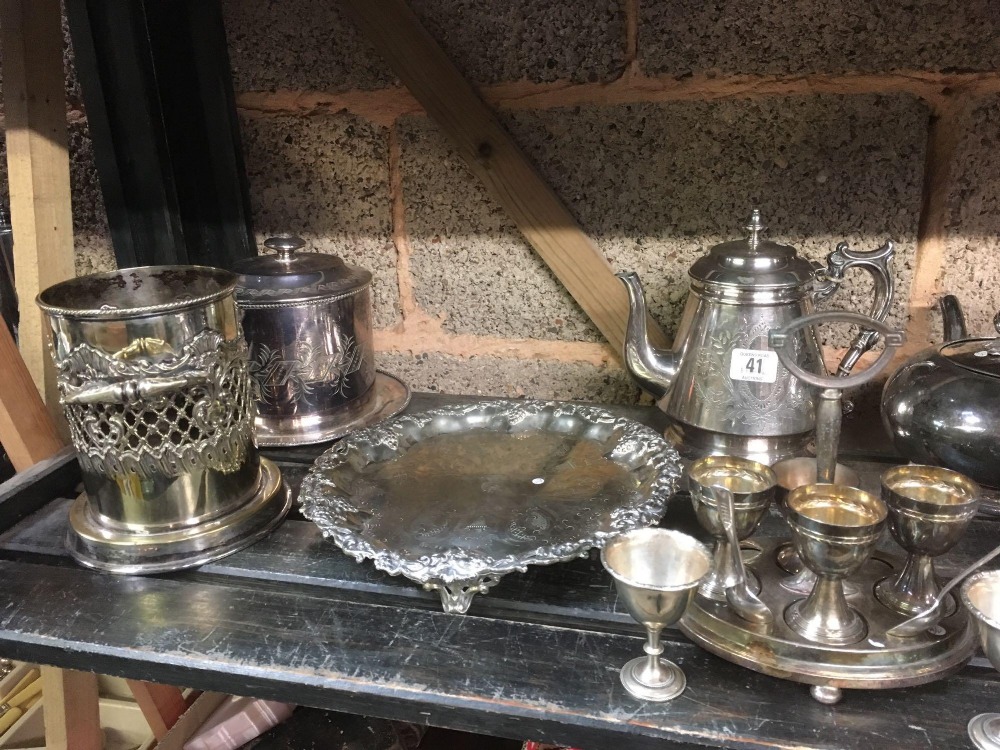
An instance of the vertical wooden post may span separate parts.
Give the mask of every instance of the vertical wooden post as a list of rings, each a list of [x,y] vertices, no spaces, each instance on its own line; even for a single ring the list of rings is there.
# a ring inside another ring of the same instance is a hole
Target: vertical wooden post
[[[187,709],[188,705],[179,688],[171,686],[136,680],[127,680],[128,685],[134,697],[153,733],[157,740],[161,740]]]
[[[29,373],[54,415],[59,415],[54,370],[47,352],[43,317],[34,300],[40,289],[71,277],[75,274],[62,51],[61,11],[59,0],[2,0],[0,11],[3,51],[3,86],[12,225],[14,233],[16,286],[20,304],[20,346]]]
[[[41,670],[44,707],[44,719],[47,750],[103,750],[103,734],[100,727],[98,682],[96,674],[43,666]]]
[[[28,371],[7,327],[0,322],[0,383],[4,384],[0,390],[0,441],[8,454],[16,471],[20,472],[58,452],[64,446],[51,417],[39,395]]]

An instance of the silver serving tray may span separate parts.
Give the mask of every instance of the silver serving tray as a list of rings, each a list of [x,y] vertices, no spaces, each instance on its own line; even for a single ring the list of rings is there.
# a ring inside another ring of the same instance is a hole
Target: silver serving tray
[[[299,500],[303,515],[317,524],[324,535],[357,560],[372,559],[376,567],[393,575],[403,575],[440,594],[446,612],[465,613],[475,593],[486,593],[506,573],[525,570],[529,564],[549,564],[582,556],[616,534],[658,522],[681,476],[680,456],[656,431],[598,408],[559,402],[496,401],[446,407],[402,417],[353,433],[319,457],[302,484]]]

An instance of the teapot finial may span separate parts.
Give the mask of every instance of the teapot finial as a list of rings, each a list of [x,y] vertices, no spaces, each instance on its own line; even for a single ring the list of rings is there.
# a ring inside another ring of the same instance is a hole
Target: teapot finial
[[[755,251],[759,245],[760,239],[759,235],[768,228],[762,222],[760,209],[754,208],[748,223],[744,228],[749,232],[748,242],[751,252]]]

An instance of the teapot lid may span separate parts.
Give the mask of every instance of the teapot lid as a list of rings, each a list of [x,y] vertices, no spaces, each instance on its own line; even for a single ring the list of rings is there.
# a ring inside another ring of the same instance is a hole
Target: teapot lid
[[[263,304],[286,303],[339,298],[353,294],[367,287],[371,281],[371,273],[365,269],[347,264],[336,255],[300,251],[306,244],[301,238],[290,235],[279,235],[268,239],[263,243],[266,248],[274,250],[276,254],[243,259],[233,265],[233,269],[239,276],[236,293],[237,301],[243,308]]]
[[[749,234],[745,239],[729,241],[716,245],[689,268],[689,275],[694,282],[728,287],[751,288],[783,288],[804,287],[815,279],[816,267],[806,259],[799,257],[794,247],[761,238],[766,227],[763,223],[759,209],[754,209],[745,228]]]
[[[954,364],[976,373],[996,378],[1000,377],[1000,337],[996,338],[975,338],[965,339],[948,343],[940,347],[939,352]],[[994,326],[1000,334],[1000,312],[994,318]]]

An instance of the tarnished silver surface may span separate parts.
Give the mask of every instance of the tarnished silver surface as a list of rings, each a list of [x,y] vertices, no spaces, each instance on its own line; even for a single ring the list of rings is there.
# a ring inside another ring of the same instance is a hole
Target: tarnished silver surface
[[[911,464],[892,468],[883,474],[881,495],[889,510],[889,526],[893,537],[908,554],[905,566],[897,577],[884,579],[876,586],[875,595],[883,603],[905,614],[921,612],[934,605],[940,590],[932,559],[947,552],[960,540],[977,511],[981,496],[978,486],[966,477],[945,468]]]
[[[411,396],[409,387],[395,376],[385,372],[377,371],[374,383],[363,396],[345,404],[333,411],[317,414],[304,414],[281,419],[258,420],[256,424],[257,445],[269,447],[291,446],[325,442],[339,438],[355,430],[373,425],[397,415],[407,407]]]
[[[713,569],[702,583],[698,593],[712,599],[725,602],[727,589],[735,585],[738,574],[733,547],[752,534],[770,505],[775,495],[776,477],[769,467],[748,459],[726,456],[709,456],[696,461],[687,469],[687,486],[698,522],[714,537]],[[722,509],[712,486],[722,486],[733,494],[733,530],[738,541],[730,542],[722,515]],[[749,573],[746,584],[758,591],[760,587]]]
[[[78,344],[56,363],[64,412],[83,469],[112,479],[129,474],[145,480],[161,477],[175,477],[207,467],[225,473],[235,473],[247,458],[254,408],[246,358],[248,349],[242,340],[227,341],[219,331],[203,330],[189,342],[173,347],[160,339],[141,338],[129,345],[134,354],[119,351],[112,355],[86,343]]]
[[[814,302],[831,294],[842,283],[846,269],[856,266],[869,271],[876,278],[872,317],[883,320],[892,302],[894,284],[888,268],[895,251],[891,242],[872,252],[852,252],[843,242],[830,254],[826,270],[798,256],[794,248],[760,238],[764,227],[757,210],[746,227],[748,238],[716,245],[689,269],[691,288],[671,352],[652,348],[646,332],[646,304],[641,283],[635,273],[619,274],[629,293],[630,311],[624,354],[627,368],[642,387],[657,397],[672,423],[667,435],[678,440],[685,457],[712,454],[740,455],[769,464],[803,452],[814,424],[814,394],[807,384],[789,373],[786,363],[776,361],[767,334],[811,314]],[[809,372],[825,372],[815,331],[811,326],[796,331],[785,346],[794,362]],[[877,333],[863,328],[840,365],[840,375],[847,375],[860,356],[877,341]]]
[[[850,599],[850,604],[864,620],[868,631],[865,639],[849,645],[834,645],[810,641],[798,634],[779,616],[771,626],[754,624],[740,618],[725,604],[697,596],[680,622],[680,629],[696,643],[718,656],[756,671],[789,680],[828,688],[814,695],[817,699],[836,700],[839,696],[832,688],[876,689],[901,687],[931,682],[958,671],[972,656],[975,645],[974,629],[964,608],[959,608],[940,622],[941,631],[923,633],[913,638],[893,638],[885,632],[905,618],[879,602],[869,593],[876,582],[901,567],[903,560],[877,550],[850,579],[867,595]],[[754,539],[764,550],[754,565],[762,586],[760,597],[775,613],[783,613],[803,595],[789,591],[779,584],[789,576],[777,565],[775,553],[784,540],[758,537]]]
[[[871,380],[889,364],[893,351],[903,343],[904,337],[901,332],[890,329],[885,323],[870,317],[846,311],[832,310],[810,315],[791,322],[785,328],[770,332],[769,340],[779,360],[796,379],[819,389],[816,400],[815,460],[793,459],[779,462],[774,466],[781,469],[785,482],[802,477],[803,472],[811,469],[818,484],[833,483],[839,477],[850,478],[837,461],[843,413],[842,406],[842,392],[845,388],[859,386]],[[788,345],[803,328],[811,329],[815,324],[833,321],[847,322],[858,325],[862,333],[868,332],[884,336],[885,346],[879,357],[862,372],[853,375],[842,366],[836,375],[817,375],[801,367]],[[798,593],[808,593],[814,590],[816,582],[814,571],[802,565],[795,550],[785,547],[780,556],[781,565],[787,570],[795,573],[794,577],[782,583],[783,587]],[[847,594],[853,594],[851,583],[842,585]]]
[[[282,480],[280,472],[274,462],[261,458],[259,480],[230,512],[209,522],[189,526],[150,532],[139,529],[111,528],[96,514],[85,496],[78,498],[71,507],[69,516],[70,526],[66,539],[66,547],[75,560],[84,566],[106,572],[130,575],[162,573],[195,567],[220,558],[248,546],[266,535],[278,525],[291,507],[291,492]]]
[[[908,637],[919,634],[936,626],[941,619],[949,614],[946,608],[942,606],[945,598],[952,589],[977,570],[1000,555],[1000,545],[976,560],[955,575],[941,588],[932,604],[926,610],[895,626],[888,631],[888,635],[895,636]]]
[[[808,641],[834,645],[848,645],[862,640],[867,632],[867,626],[862,616],[847,604],[842,581],[860,569],[875,549],[886,523],[887,509],[879,498],[856,488],[829,484],[804,485],[792,491],[787,498],[787,518],[795,547],[803,563],[816,574],[816,581],[808,597],[794,602],[785,612],[785,622],[797,633]]]
[[[402,575],[440,593],[446,612],[466,612],[474,593],[484,593],[506,573],[525,570],[528,565],[552,563],[578,556],[614,535],[659,521],[682,473],[678,455],[654,430],[594,407],[557,402],[505,401],[453,406],[402,417],[349,435],[319,458],[304,481],[299,497],[303,513],[355,560],[371,559],[380,570]]]
[[[995,669],[1000,670],[1000,571],[994,570],[977,574],[968,579],[961,588],[961,597],[964,605],[974,617],[981,647]],[[974,716],[968,725],[968,733],[975,746],[981,750],[995,750],[1000,747],[1000,713],[986,713]]]
[[[736,532],[736,511],[734,505],[733,493],[721,485],[707,488],[708,495],[715,495],[717,509],[726,531],[733,567],[736,573],[734,584],[727,588],[725,594],[726,600],[738,615],[747,620],[765,623],[772,621],[774,616],[768,607],[757,597],[755,592],[748,585],[749,575],[743,560],[743,555]]]
[[[268,239],[264,244],[278,254],[245,259],[236,264],[239,280],[236,301],[243,313],[243,330],[249,346],[250,368],[258,389],[258,413],[255,424],[259,444],[268,446],[309,444],[332,439],[338,425],[350,421],[375,399],[372,390],[376,377],[372,330],[371,274],[367,270],[349,265],[334,255],[300,252],[306,243],[297,237],[283,236]]]

